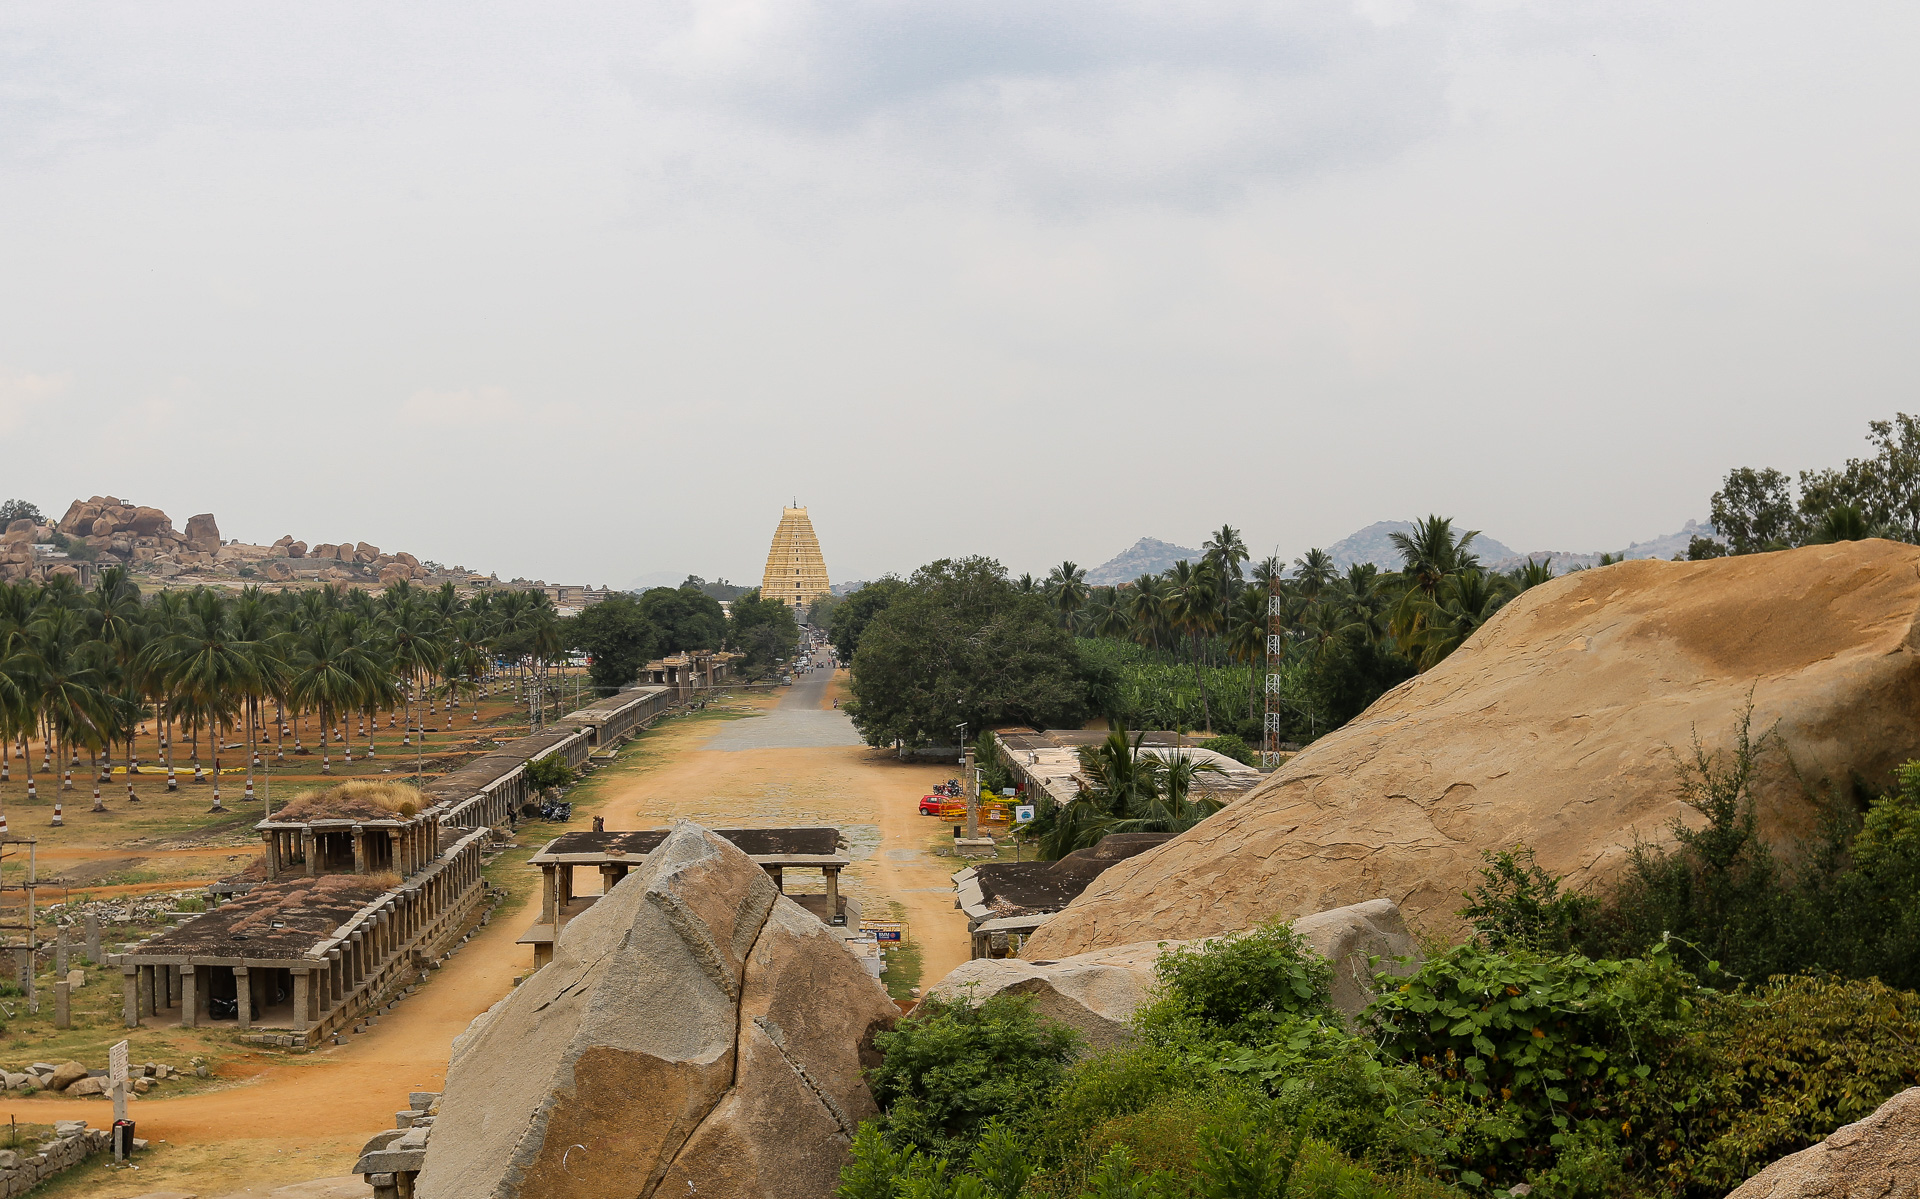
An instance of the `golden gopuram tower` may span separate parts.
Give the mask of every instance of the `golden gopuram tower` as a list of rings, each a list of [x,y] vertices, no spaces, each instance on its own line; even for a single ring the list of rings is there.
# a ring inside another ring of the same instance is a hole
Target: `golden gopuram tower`
[[[807,609],[815,599],[828,593],[830,584],[819,544],[805,507],[785,507],[771,544],[761,590],[762,598],[781,600],[794,608],[796,616],[804,620]]]

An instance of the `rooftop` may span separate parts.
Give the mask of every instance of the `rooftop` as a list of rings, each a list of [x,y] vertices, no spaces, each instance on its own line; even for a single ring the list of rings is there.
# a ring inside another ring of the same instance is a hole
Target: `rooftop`
[[[1079,749],[1097,746],[1107,740],[1109,733],[1095,730],[1037,730],[1022,728],[995,731],[994,736],[1003,760],[1032,789],[1043,793],[1060,805],[1071,801],[1080,791]],[[1214,766],[1218,772],[1197,773],[1192,784],[1194,791],[1229,801],[1254,787],[1266,777],[1259,771],[1225,755],[1198,747],[1195,737],[1168,731],[1150,731],[1131,735],[1139,739],[1142,752],[1165,758],[1185,757]]]
[[[364,907],[398,883],[392,876],[333,874],[260,883],[234,899],[140,945],[135,954],[283,960],[297,958],[326,941]]]
[[[1054,862],[983,862],[955,875],[955,885],[964,911],[972,921],[1056,912],[1067,905],[1109,866],[1170,840],[1174,834],[1160,833],[1110,834],[1092,848],[1075,851]]]
[[[751,829],[714,829],[714,833],[754,858],[846,860],[839,855],[839,831],[831,826]],[[565,859],[616,859],[620,857],[644,857],[665,840],[671,830],[663,828],[623,832],[574,831],[560,835],[531,859],[531,863],[556,862]]]

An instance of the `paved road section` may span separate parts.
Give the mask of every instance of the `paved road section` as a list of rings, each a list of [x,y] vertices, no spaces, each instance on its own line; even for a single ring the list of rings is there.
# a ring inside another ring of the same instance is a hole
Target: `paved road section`
[[[835,674],[823,669],[799,675],[777,705],[761,715],[730,722],[699,748],[704,750],[730,752],[749,750],[859,746],[864,743],[845,713],[831,707],[830,688]]]

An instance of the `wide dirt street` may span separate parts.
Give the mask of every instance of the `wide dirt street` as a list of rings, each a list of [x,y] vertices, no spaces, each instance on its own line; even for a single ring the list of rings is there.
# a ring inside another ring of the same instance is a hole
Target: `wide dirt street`
[[[866,918],[902,917],[929,984],[966,959],[970,949],[963,916],[954,909],[949,878],[958,863],[932,851],[950,836],[947,825],[916,814],[918,796],[955,769],[906,764],[861,746],[846,717],[831,707],[845,680],[822,671],[806,675],[779,697],[737,701],[734,707],[759,711],[731,718],[713,712],[669,721],[580,788],[571,828],[586,828],[597,814],[614,830],[656,827],[682,815],[717,827],[833,824],[845,831],[857,860],[844,877],[844,891],[861,902]],[[48,1193],[121,1199],[157,1191],[260,1195],[281,1184],[347,1173],[367,1136],[391,1125],[410,1091],[441,1089],[449,1043],[473,1018],[506,993],[531,964],[528,949],[513,942],[536,917],[524,890],[424,987],[373,1028],[342,1046],[266,1068],[229,1089],[174,1099],[139,1099],[131,1112],[143,1137],[169,1142],[169,1152],[149,1157],[144,1169],[109,1175],[86,1168]],[[102,1127],[111,1117],[104,1101],[27,1100],[10,1105],[24,1122],[83,1117]],[[519,844],[533,848],[562,829],[536,822],[522,825]],[[790,874],[802,889],[819,889],[819,882]],[[581,884],[598,885],[582,871]]]

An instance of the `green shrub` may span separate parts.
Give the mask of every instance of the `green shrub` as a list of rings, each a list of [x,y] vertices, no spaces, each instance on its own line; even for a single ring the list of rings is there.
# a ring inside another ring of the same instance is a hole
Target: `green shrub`
[[[1481,883],[1466,897],[1470,904],[1458,912],[1490,949],[1529,949],[1547,953],[1564,953],[1574,949],[1599,903],[1592,896],[1561,892],[1560,880],[1538,865],[1531,849],[1521,846],[1497,853],[1482,850]]]
[[[576,779],[576,773],[561,757],[550,755],[528,763],[525,769],[528,782],[538,789],[570,786]]]
[[[1177,947],[1162,954],[1155,968],[1166,997],[1177,1009],[1218,1028],[1227,1029],[1249,1023],[1270,1024],[1287,1017],[1329,1015],[1328,999],[1332,978],[1331,965],[1283,922],[1274,922],[1247,933],[1213,938],[1197,944]]]
[[[1032,1106],[1059,1085],[1080,1042],[1073,1031],[1043,1020],[1035,1013],[1030,995],[998,994],[977,1005],[928,997],[893,1030],[875,1038],[884,1062],[870,1074],[871,1091],[885,1114],[883,1129],[893,1144],[950,1154],[969,1151],[985,1124],[996,1117],[1010,1117]]]
[[[1199,748],[1218,753],[1249,766],[1257,766],[1257,751],[1250,747],[1246,741],[1236,734],[1229,733],[1208,738],[1199,742]]]
[[[1920,1083],[1920,995],[1891,989],[1877,982],[1802,976],[1776,978],[1759,988],[1703,997],[1701,1016],[1647,1085],[1623,1095],[1619,1110],[1636,1171],[1669,1193],[1719,1196],[1772,1161],[1817,1142],[1842,1125],[1864,1118],[1893,1094]]]
[[[1637,961],[1595,961],[1578,954],[1550,955],[1522,949],[1503,954],[1472,942],[1437,956],[1370,1008],[1386,1054],[1424,1069],[1434,1081],[1435,1096],[1455,1113],[1442,1123],[1449,1135],[1448,1162],[1469,1185],[1485,1180],[1516,1181],[1528,1172],[1549,1170],[1584,1121],[1609,1119],[1618,1092],[1650,1077],[1664,1047],[1682,1035],[1694,1015],[1698,985],[1662,948]]]

